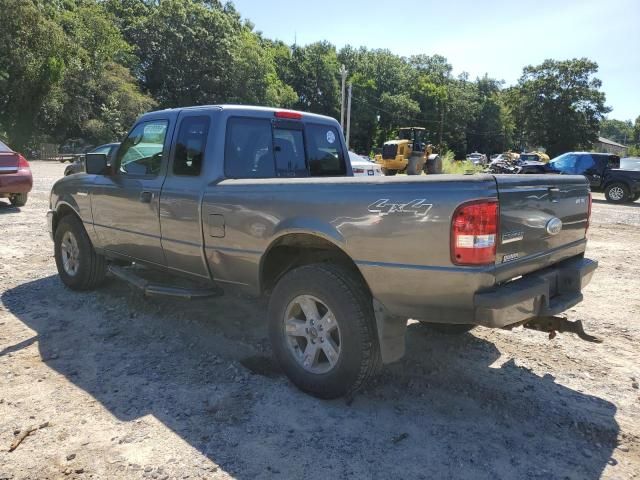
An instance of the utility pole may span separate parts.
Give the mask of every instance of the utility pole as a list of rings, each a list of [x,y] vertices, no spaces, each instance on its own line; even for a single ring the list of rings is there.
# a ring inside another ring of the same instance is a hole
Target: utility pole
[[[344,112],[345,90],[345,86],[347,71],[344,64],[340,68],[341,78],[341,117],[340,124],[344,133]]]
[[[439,144],[441,147],[443,140],[443,131],[444,119],[445,113],[444,106],[443,106],[441,114],[440,124],[439,135]]]
[[[348,88],[348,92],[347,115],[347,120],[346,139],[347,149],[349,149],[350,141],[350,125],[351,109],[352,89],[352,85],[353,84],[349,83]]]

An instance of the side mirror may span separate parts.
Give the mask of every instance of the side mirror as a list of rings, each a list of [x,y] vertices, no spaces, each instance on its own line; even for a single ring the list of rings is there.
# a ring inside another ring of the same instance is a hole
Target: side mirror
[[[110,173],[108,164],[107,155],[102,153],[87,153],[85,156],[85,169],[87,174],[105,175]]]

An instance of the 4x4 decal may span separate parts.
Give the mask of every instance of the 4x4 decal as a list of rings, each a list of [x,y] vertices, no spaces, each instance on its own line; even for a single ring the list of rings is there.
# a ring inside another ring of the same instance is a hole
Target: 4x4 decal
[[[377,213],[382,216],[390,214],[402,213],[407,214],[413,213],[416,216],[426,216],[431,209],[433,205],[429,203],[428,204],[426,199],[415,199],[407,203],[392,203],[387,199],[379,199],[368,206],[368,211],[372,213]]]

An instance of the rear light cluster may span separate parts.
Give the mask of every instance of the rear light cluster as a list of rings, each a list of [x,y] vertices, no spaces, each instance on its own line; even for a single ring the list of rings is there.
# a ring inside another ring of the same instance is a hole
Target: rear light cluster
[[[488,199],[461,204],[454,213],[451,226],[451,261],[457,265],[483,265],[495,263],[496,253],[496,244],[498,233],[499,212],[498,201],[494,199]]]
[[[18,168],[21,169],[29,169],[30,166],[28,162],[24,156],[20,154],[17,154],[18,158]]]
[[[590,191],[589,194],[588,203],[587,220],[586,222],[585,235],[588,230],[590,223],[590,219],[592,211],[592,194]]]

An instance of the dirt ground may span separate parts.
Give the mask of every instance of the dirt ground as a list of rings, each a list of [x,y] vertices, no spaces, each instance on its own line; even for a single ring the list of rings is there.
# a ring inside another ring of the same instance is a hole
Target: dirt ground
[[[385,368],[381,376],[348,406],[344,400],[322,401],[298,392],[271,363],[264,321],[265,304],[230,291],[225,297],[196,302],[143,298],[123,283],[113,280],[96,292],[76,293],[64,288],[57,276],[45,220],[50,186],[64,171],[60,163],[32,162],[35,185],[27,206],[17,210],[0,199],[0,479],[91,478],[192,478],[467,478],[471,479],[558,478],[640,478],[640,275],[640,203],[622,206],[609,205],[596,193],[588,254],[601,264],[580,305],[568,312],[570,319],[583,319],[588,331],[605,339],[603,344],[588,343],[566,333],[550,341],[545,334],[518,329],[511,332],[479,328],[458,338],[439,334],[416,322],[409,326],[406,358]],[[12,452],[7,452],[13,440],[32,426],[37,429]]]

